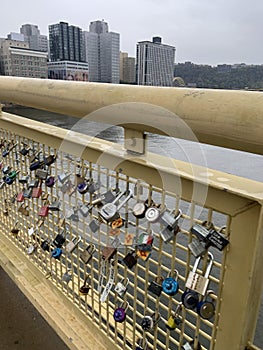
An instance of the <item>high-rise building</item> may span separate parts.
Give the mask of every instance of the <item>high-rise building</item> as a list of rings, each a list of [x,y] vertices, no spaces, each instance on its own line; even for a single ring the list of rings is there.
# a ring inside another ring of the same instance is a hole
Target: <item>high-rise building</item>
[[[78,27],[69,25],[65,22],[60,22],[60,23],[49,25],[49,35],[50,57],[51,61],[69,61],[84,62],[83,47],[83,41],[82,30]]]
[[[135,58],[133,57],[129,57],[127,52],[120,52],[120,81],[124,83],[134,84],[136,80],[135,67]]]
[[[46,35],[41,35],[37,25],[27,24],[23,24],[20,29],[20,33],[24,35],[25,41],[29,42],[29,47],[30,49],[39,51],[48,52],[48,40]]]
[[[0,70],[1,74],[8,76],[32,77],[37,78],[47,78],[48,73],[47,64],[47,57],[48,53],[46,52],[31,50],[28,42],[19,40],[12,40],[6,39],[0,41],[1,46],[0,49]]]
[[[173,78],[175,57],[175,47],[169,45],[161,44],[161,37],[153,37],[153,41],[144,41],[138,42],[137,46],[136,57],[136,76],[137,84],[141,85],[160,86],[172,86],[173,82]]]
[[[119,65],[120,37],[119,33],[111,32],[108,31],[108,24],[104,20],[100,21],[99,20],[91,22],[89,28],[89,32],[84,32],[84,45],[85,59],[89,64],[89,81],[98,82],[114,83],[118,84],[120,79],[119,74]]]

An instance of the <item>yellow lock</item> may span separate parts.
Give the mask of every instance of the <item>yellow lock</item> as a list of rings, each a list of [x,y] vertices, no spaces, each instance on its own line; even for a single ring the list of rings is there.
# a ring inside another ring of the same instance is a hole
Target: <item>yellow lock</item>
[[[176,327],[180,326],[180,325],[182,322],[182,318],[181,314],[182,308],[182,302],[180,302],[177,307],[175,311],[171,313],[166,324],[166,326],[169,330],[173,330],[177,328]]]

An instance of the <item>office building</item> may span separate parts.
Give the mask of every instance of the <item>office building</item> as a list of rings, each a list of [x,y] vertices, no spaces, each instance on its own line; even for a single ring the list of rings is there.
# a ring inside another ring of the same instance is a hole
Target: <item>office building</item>
[[[47,78],[48,73],[47,64],[47,52],[37,51],[29,49],[29,43],[24,41],[14,40],[5,39],[0,41],[1,46],[0,49],[0,71],[2,75],[11,76],[15,76],[37,78]]]
[[[141,85],[160,86],[172,86],[173,82],[173,78],[175,57],[175,47],[168,45],[162,44],[160,37],[153,37],[153,41],[144,41],[138,42],[137,46],[136,55],[136,78],[137,84]]]
[[[119,55],[120,49],[120,37],[119,33],[109,32],[108,25],[104,20],[100,21],[99,20],[91,22],[89,28],[89,32],[84,32],[83,36],[84,38],[84,55],[85,59],[89,64],[89,81],[97,82],[114,83],[118,84],[120,79],[120,73],[119,69],[120,61]]]
[[[60,23],[49,25],[49,38],[50,56],[50,60],[54,62],[57,61],[67,61],[84,62],[83,47],[83,41],[82,30],[78,27],[70,25],[65,22],[60,22]]]
[[[135,58],[133,57],[129,57],[127,52],[120,52],[120,80],[123,84],[124,83],[134,84],[136,80],[135,67]]]
[[[37,25],[27,24],[23,24],[20,29],[20,33],[24,36],[24,40],[28,42],[29,43],[29,47],[30,49],[39,51],[48,52],[48,40],[46,35],[41,35]]]
[[[67,80],[80,81],[89,81],[88,76],[89,72],[88,67],[88,63],[84,62],[64,61],[57,61],[55,62],[48,62],[48,78],[51,79]]]

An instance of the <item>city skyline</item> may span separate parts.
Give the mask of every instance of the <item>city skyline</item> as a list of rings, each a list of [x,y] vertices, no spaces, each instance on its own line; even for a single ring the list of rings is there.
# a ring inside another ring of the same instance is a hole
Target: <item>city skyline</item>
[[[11,16],[3,16],[0,28],[0,37],[4,37],[11,32],[18,32],[21,25],[26,23],[38,25],[41,34],[48,35],[48,25],[62,21],[68,22],[83,29],[88,31],[88,26],[91,21],[104,19],[110,25],[113,32],[120,33],[121,39],[120,49],[131,56],[135,57],[137,41],[150,40],[154,36],[159,36],[163,38],[163,43],[176,47],[176,62],[192,61],[193,63],[215,65],[224,63],[231,64],[243,62],[247,64],[263,64],[263,48],[260,44],[261,26],[261,15],[263,8],[263,2],[259,0],[253,0],[249,3],[242,0],[217,0],[213,1],[203,0],[199,2],[192,0],[183,1],[169,0],[160,3],[156,0],[145,0],[140,2],[135,0],[130,4],[115,0],[108,2],[104,0],[99,0],[94,4],[81,0],[74,1],[74,7],[69,3],[48,0],[43,3],[38,3],[27,0],[22,3],[15,0],[11,3],[6,3],[4,8]],[[15,16],[11,15],[15,8]]]

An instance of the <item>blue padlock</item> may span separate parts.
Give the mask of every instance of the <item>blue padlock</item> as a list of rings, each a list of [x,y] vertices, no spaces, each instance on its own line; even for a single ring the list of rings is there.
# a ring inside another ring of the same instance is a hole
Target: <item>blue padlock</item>
[[[168,274],[167,279],[166,277],[162,283],[162,288],[165,293],[171,296],[173,296],[178,293],[179,288],[179,284],[177,280],[178,278],[178,272],[179,271],[175,270],[175,277],[172,277],[171,274],[171,270]]]
[[[4,178],[4,182],[9,185],[13,184],[13,183],[15,180],[15,178],[11,178],[8,176]]]
[[[51,253],[51,257],[55,258],[56,259],[60,259],[60,257],[62,254],[62,249],[60,248],[55,248]]]

